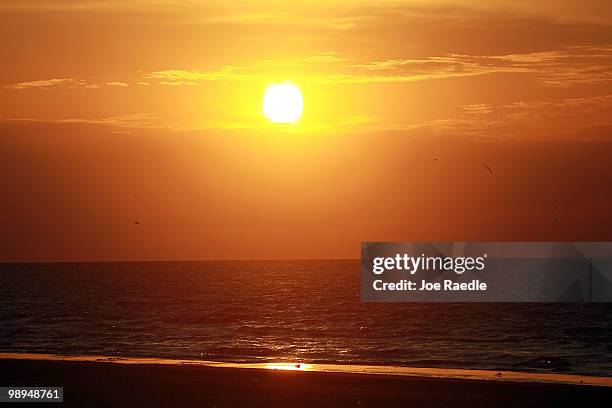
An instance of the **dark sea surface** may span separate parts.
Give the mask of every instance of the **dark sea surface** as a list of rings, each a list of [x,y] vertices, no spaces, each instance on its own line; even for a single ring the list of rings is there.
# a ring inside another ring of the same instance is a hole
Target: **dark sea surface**
[[[65,263],[43,264],[0,264],[0,352],[14,352],[165,357],[239,362],[300,361],[315,363],[368,364],[564,372],[612,376],[612,304],[380,303],[361,303],[359,261],[229,261],[222,262]]]

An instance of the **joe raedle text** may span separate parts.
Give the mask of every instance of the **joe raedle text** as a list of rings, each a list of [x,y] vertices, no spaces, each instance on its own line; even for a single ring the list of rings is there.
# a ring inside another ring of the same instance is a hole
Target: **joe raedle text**
[[[378,279],[373,282],[373,289],[377,291],[487,291],[487,284],[484,282],[476,279],[469,282],[456,282],[447,279],[440,282],[430,282],[423,279],[419,281],[408,280],[404,279],[396,282],[385,282],[380,279]]]

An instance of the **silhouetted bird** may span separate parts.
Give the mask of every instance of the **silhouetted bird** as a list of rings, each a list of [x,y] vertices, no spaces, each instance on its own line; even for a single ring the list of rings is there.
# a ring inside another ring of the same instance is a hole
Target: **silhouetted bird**
[[[492,174],[493,174],[493,172],[491,168],[486,164],[483,163],[484,167]]]
[[[136,225],[140,225],[140,221],[135,221],[134,224]]]

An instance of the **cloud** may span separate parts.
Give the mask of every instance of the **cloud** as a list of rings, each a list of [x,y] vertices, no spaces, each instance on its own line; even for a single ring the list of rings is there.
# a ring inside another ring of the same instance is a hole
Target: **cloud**
[[[230,120],[212,120],[169,124],[167,128],[174,131],[190,131],[213,130],[225,131],[242,130],[249,130],[253,131],[264,130],[287,129],[283,126],[263,119],[260,115],[256,116],[238,116]],[[340,115],[325,120],[301,122],[299,126],[291,130],[293,133],[318,133],[348,131],[357,131],[364,126],[369,127],[380,121],[380,117],[361,115]]]
[[[198,71],[179,69],[171,69],[156,71],[144,75],[143,79],[147,80],[158,80],[160,85],[166,85],[177,86],[182,85],[193,86],[206,81],[244,81],[267,75],[273,70],[283,69],[284,70],[294,70],[306,67],[322,67],[333,68],[337,66],[348,59],[340,57],[336,52],[327,51],[314,54],[301,58],[274,60],[262,60],[251,64],[235,65],[227,65],[217,70],[207,71]]]
[[[562,87],[578,84],[603,82],[612,80],[612,45],[601,45],[599,46],[574,46],[559,50],[501,55],[481,55],[449,54],[421,59],[396,59],[372,62],[360,66],[368,70],[378,72],[376,76],[368,78],[375,82],[377,78],[401,81],[406,80],[444,78],[501,73],[518,73],[535,75],[542,84],[547,86]]]
[[[476,137],[487,137],[494,134],[496,138],[505,138],[516,135],[508,129],[504,127],[504,123],[498,120],[488,119],[476,117],[463,117],[459,118],[443,118],[414,123],[382,126],[371,131],[387,130],[398,131],[424,131],[436,135],[456,135]]]
[[[396,128],[406,130],[427,130],[435,134],[452,134],[469,135],[488,140],[504,139],[543,140],[611,140],[612,118],[609,113],[612,109],[612,93],[576,98],[519,101],[504,105],[476,104],[460,106],[467,115],[403,125]]]
[[[276,0],[260,0],[234,3],[221,0],[211,0],[204,2],[192,0],[158,0],[154,1],[138,0],[84,0],[78,1],[44,0],[3,0],[0,4],[0,11],[36,14],[47,16],[54,12],[68,16],[77,15],[89,18],[112,15],[116,18],[119,14],[122,21],[127,23],[140,22],[147,22],[168,24],[225,25],[266,25],[315,26],[336,29],[345,29],[354,27],[354,21],[362,16],[339,15],[333,8],[327,7],[327,2],[322,0],[313,0],[307,3],[292,2],[288,3]],[[357,2],[351,6],[358,6]]]
[[[612,109],[612,93],[575,98],[518,101],[508,104],[493,105],[484,103],[458,106],[462,109],[454,116],[409,123],[390,123],[382,120],[373,124],[362,131],[369,132],[390,131],[405,132],[411,134],[421,134],[469,137],[481,141],[509,140],[542,141],[562,140],[585,141],[612,141],[612,117],[609,113]]]
[[[55,87],[64,87],[74,89],[95,89],[100,87],[98,85],[89,83],[84,80],[75,78],[55,78],[53,79],[38,80],[15,83],[17,84],[6,85],[5,88],[18,90],[27,89],[43,88],[43,89]]]
[[[16,83],[14,84],[6,85],[5,88],[14,90],[35,89],[48,89],[53,88],[76,89],[98,89],[103,86],[116,87],[128,87],[129,83],[118,81],[109,81],[101,84],[90,82],[81,78],[54,78],[52,79],[36,80]],[[145,83],[139,81],[139,84],[144,85]]]
[[[126,87],[130,86],[126,83],[124,82],[114,81],[110,81],[112,82],[106,82],[107,87],[108,86],[119,87]]]
[[[131,114],[127,114],[99,119],[73,119],[74,122],[98,124],[129,128],[159,128],[163,127],[163,118],[159,115],[147,113],[135,113]]]
[[[144,76],[144,79],[149,80],[154,79],[159,80],[158,84],[165,85],[174,85],[172,86],[183,85],[192,86],[204,81],[231,80],[248,80],[250,76],[239,72],[244,68],[236,68],[231,66],[227,66],[217,71],[193,71],[178,69],[173,69],[157,71],[151,73]]]
[[[163,128],[166,127],[163,123],[163,118],[158,115],[147,113],[132,113],[134,114],[129,114],[100,118],[72,118],[50,119],[21,118],[5,119],[0,119],[4,121],[31,122],[57,123],[62,124],[86,124],[105,125],[122,128],[145,129]]]
[[[160,85],[196,85],[208,81],[244,81],[267,77],[281,71],[293,79],[306,82],[327,83],[347,83],[351,84],[422,81],[436,79],[444,79],[504,73],[531,75],[543,85],[550,87],[565,87],[579,84],[603,82],[612,80],[612,45],[601,46],[576,46],[563,49],[540,52],[500,55],[489,55],[447,54],[422,58],[398,58],[365,62],[357,62],[333,52],[320,53],[299,59],[290,59],[274,61],[265,60],[249,64],[224,66],[216,70],[200,71],[177,69],[170,69],[151,72],[143,77],[147,80],[157,80]]]
[[[109,126],[113,128],[112,133],[129,133],[138,129],[163,129],[174,132],[207,131],[263,131],[285,129],[284,127],[264,119],[261,115],[236,115],[232,118],[173,122],[159,115],[148,113],[134,113],[101,118],[51,118],[47,119],[31,118],[0,118],[0,122],[26,122],[60,124],[80,124]],[[343,131],[359,131],[364,125],[368,127],[375,125],[381,118],[373,116],[355,115],[340,115],[330,119],[315,121],[307,121],[291,131],[295,133],[321,133]]]
[[[520,101],[500,106],[497,110],[507,123],[528,125],[536,123],[543,128],[557,128],[567,133],[582,134],[583,138],[588,133],[585,129],[597,127],[612,127],[612,117],[610,113],[612,109],[612,94],[605,94],[586,97],[570,98],[555,100],[542,100]]]
[[[503,108],[514,109],[529,109],[558,108],[574,108],[597,107],[603,108],[612,107],[612,94],[605,94],[603,95],[575,98],[570,98],[558,100],[549,100],[521,101],[502,106]]]
[[[612,108],[612,93],[576,98],[518,101],[508,104],[495,105],[484,103],[462,105],[456,115],[412,122],[393,122],[384,117],[357,115],[347,116],[335,116],[331,119],[304,122],[294,131],[309,133],[343,132],[348,133],[399,132],[417,135],[431,135],[468,137],[480,141],[489,141],[515,139],[536,141],[543,140],[609,141],[612,130],[612,117],[608,114]],[[0,119],[4,121],[17,121],[71,124],[85,124],[109,126],[114,128],[113,133],[124,133],[139,129],[164,129],[177,132],[194,131],[266,131],[278,128],[275,124],[265,120],[259,115],[210,120],[170,122],[161,116],[149,113],[135,113],[101,118],[22,119]]]
[[[207,71],[174,68],[150,72],[142,76],[139,85],[152,84],[171,86],[194,86],[211,81],[249,81],[259,79],[268,79],[277,75],[298,81],[328,84],[356,84],[423,81],[438,79],[446,79],[508,73],[528,75],[548,87],[563,87],[612,81],[612,43],[603,45],[573,46],[558,50],[500,55],[476,55],[451,53],[420,58],[393,58],[384,60],[360,61],[345,57],[333,51],[320,52],[299,58],[272,60],[262,60],[247,64],[234,64]],[[101,86],[79,78],[56,78],[7,84],[6,88],[19,90],[24,89],[62,87],[72,89],[95,89]],[[107,81],[105,86],[128,87],[127,83],[119,81]]]
[[[605,0],[585,0],[578,2],[571,0],[541,0],[537,2],[526,0],[473,0],[469,1],[445,0],[347,0],[332,2],[325,0],[313,0],[306,2],[289,2],[277,0],[258,0],[247,2],[229,2],[222,0],[209,0],[205,2],[193,0],[157,0],[153,1],[139,0],[82,0],[78,1],[56,0],[3,0],[0,4],[0,10],[35,13],[61,12],[88,15],[121,15],[129,21],[140,21],[144,19],[182,24],[291,24],[315,25],[338,29],[348,29],[392,15],[400,16],[406,19],[429,18],[435,21],[464,19],[495,15],[502,15],[514,18],[532,18],[545,19],[560,24],[576,23],[609,24],[612,19]]]
[[[23,82],[5,86],[8,88],[15,89],[40,88],[46,88],[59,85],[59,84],[63,84],[69,81],[69,79],[61,78],[56,79],[39,80],[35,81]]]
[[[465,105],[461,107],[469,114],[474,114],[481,115],[488,114],[492,112],[492,106],[489,104],[471,104],[469,105]]]

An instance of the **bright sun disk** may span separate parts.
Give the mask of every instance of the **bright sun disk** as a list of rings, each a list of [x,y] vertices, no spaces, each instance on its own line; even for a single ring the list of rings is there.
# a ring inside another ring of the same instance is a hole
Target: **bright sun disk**
[[[265,116],[273,122],[278,123],[294,123],[298,121],[302,115],[303,105],[303,101],[301,92],[297,86],[287,83],[275,84],[268,86],[264,93],[263,102],[263,112]]]

